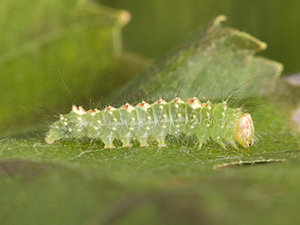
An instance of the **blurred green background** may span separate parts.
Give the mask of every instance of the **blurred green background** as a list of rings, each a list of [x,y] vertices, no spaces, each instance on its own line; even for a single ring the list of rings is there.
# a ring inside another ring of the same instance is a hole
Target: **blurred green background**
[[[299,14],[300,2],[295,1],[265,0],[256,1],[234,0],[212,0],[208,1],[194,0],[126,0],[93,0],[103,6],[88,4],[85,0],[51,1],[42,1],[34,0],[29,3],[25,0],[15,1],[1,0],[0,5],[0,27],[1,31],[0,60],[0,137],[12,135],[24,128],[25,132],[32,129],[31,124],[44,124],[42,129],[47,130],[47,124],[54,120],[52,116],[61,113],[67,113],[70,109],[73,101],[88,108],[98,106],[102,108],[107,104],[113,103],[105,101],[105,97],[120,87],[148,65],[150,60],[158,58],[183,41],[197,28],[221,14],[227,15],[228,20],[226,25],[240,29],[267,43],[268,49],[259,54],[284,64],[284,73],[289,74],[299,70],[298,60],[300,55],[298,40],[300,39],[300,18]],[[66,88],[60,76],[62,76],[67,87]],[[131,21],[129,14],[124,9],[131,13]]]
[[[123,30],[123,35],[124,45],[127,50],[138,52],[148,56],[155,58],[163,54],[175,45],[183,41],[186,36],[191,32],[216,16],[222,14],[226,15],[228,19],[226,25],[240,29],[267,43],[269,47],[261,55],[279,62],[283,63],[285,67],[285,73],[292,73],[300,69],[299,63],[300,53],[299,49],[300,29],[300,1],[284,0],[255,0],[251,1],[245,0],[187,0],[183,1],[179,0],[129,0],[125,1],[119,0],[98,0],[103,4],[116,8],[129,10],[132,15],[132,20]]]

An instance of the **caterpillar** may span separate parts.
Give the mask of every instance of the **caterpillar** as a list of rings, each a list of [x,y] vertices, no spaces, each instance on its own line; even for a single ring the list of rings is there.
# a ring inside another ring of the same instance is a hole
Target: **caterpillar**
[[[164,99],[160,99],[151,105],[144,101],[136,105],[135,107],[127,103],[119,108],[115,108],[110,106],[101,111],[97,109],[86,111],[81,107],[74,106],[69,114],[61,115],[59,119],[51,125],[45,139],[48,144],[51,144],[58,140],[65,138],[77,138],[88,137],[94,139],[101,139],[105,144],[104,148],[111,149],[116,147],[113,143],[114,139],[119,139],[122,143],[122,147],[132,147],[131,141],[134,138],[139,142],[141,147],[149,147],[148,139],[151,137],[157,141],[159,147],[166,147],[165,136],[170,135],[178,136],[182,133],[188,136],[195,135],[198,139],[198,143],[199,149],[204,144],[211,140],[217,143],[225,149],[228,144],[238,149],[236,142],[246,148],[254,144],[254,127],[250,113],[243,113],[241,108],[232,108],[228,106],[228,100],[223,102],[214,104],[209,101],[202,103],[195,97],[185,102],[181,99],[177,98],[167,103]]]

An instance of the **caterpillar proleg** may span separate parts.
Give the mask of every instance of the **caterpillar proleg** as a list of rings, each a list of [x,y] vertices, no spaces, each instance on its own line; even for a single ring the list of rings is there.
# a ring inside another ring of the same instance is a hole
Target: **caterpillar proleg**
[[[236,142],[246,148],[252,145],[254,140],[254,127],[250,113],[243,113],[240,108],[232,108],[228,106],[227,101],[214,104],[209,101],[202,103],[195,97],[185,102],[179,98],[177,98],[169,102],[162,99],[156,101],[152,104],[145,102],[139,103],[135,107],[127,103],[119,108],[115,108],[110,106],[101,111],[97,109],[86,111],[81,107],[74,106],[69,114],[64,115],[60,115],[60,119],[53,123],[50,127],[45,139],[48,144],[64,138],[77,138],[88,137],[94,139],[101,139],[104,143],[106,149],[115,148],[113,143],[114,139],[119,139],[122,143],[122,147],[132,147],[131,140],[134,138],[139,142],[141,147],[149,147],[148,140],[151,137],[157,141],[159,147],[166,147],[165,138],[167,134],[177,136],[182,133],[188,136],[196,135],[199,141],[199,147],[211,140],[217,143],[224,148],[229,144],[235,148],[238,148]]]

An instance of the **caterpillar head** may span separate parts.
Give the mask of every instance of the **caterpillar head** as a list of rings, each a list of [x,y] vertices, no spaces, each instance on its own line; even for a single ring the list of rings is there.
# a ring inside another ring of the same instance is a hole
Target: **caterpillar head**
[[[238,119],[235,133],[234,137],[242,146],[246,148],[252,145],[253,145],[254,139],[254,128],[253,124],[252,119],[249,113],[245,113]]]

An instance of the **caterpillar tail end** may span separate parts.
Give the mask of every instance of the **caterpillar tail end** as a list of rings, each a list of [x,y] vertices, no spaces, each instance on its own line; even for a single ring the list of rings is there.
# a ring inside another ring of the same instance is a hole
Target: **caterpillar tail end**
[[[254,141],[254,127],[252,119],[250,114],[249,113],[245,113],[239,118],[237,123],[235,135],[234,136],[237,141],[244,147],[247,148],[252,145],[253,145]]]

